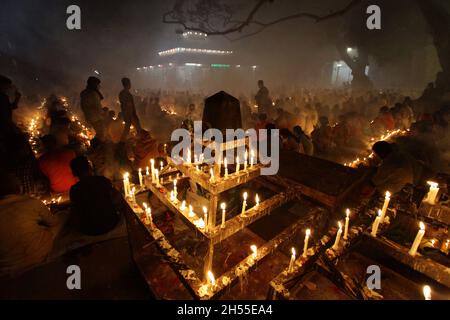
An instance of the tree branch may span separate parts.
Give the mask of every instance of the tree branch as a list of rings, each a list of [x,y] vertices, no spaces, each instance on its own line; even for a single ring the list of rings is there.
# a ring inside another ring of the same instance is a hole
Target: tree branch
[[[209,35],[225,35],[237,32],[242,32],[242,30],[252,24],[257,25],[261,28],[255,31],[233,40],[232,41],[240,40],[247,37],[254,35],[273,25],[295,19],[304,18],[308,18],[313,20],[316,22],[320,22],[344,15],[354,7],[360,4],[363,0],[351,0],[346,6],[339,10],[323,15],[319,15],[306,12],[300,12],[279,18],[269,22],[261,22],[254,19],[255,15],[261,8],[265,4],[274,1],[272,0],[259,0],[250,12],[245,20],[240,22],[235,23],[232,27],[222,30],[205,30],[205,28],[190,26],[178,19],[170,19],[170,16],[176,13],[172,10],[167,12],[163,15],[163,23],[181,25],[187,31],[195,31],[205,33]]]

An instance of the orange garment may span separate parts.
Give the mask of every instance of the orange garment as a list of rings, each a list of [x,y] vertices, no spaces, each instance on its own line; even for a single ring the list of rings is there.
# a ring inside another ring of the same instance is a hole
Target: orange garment
[[[61,193],[68,192],[71,186],[77,182],[77,178],[73,176],[70,166],[70,161],[76,157],[75,152],[71,150],[65,149],[59,149],[52,151],[48,152],[41,156],[38,161],[40,169],[42,172],[48,179],[50,183],[51,191],[57,193]]]

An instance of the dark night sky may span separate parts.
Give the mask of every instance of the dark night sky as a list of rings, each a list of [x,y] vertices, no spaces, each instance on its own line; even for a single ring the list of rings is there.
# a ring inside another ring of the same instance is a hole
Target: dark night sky
[[[173,47],[176,26],[162,24],[162,14],[169,8],[172,1],[142,0],[125,1],[111,0],[2,0],[0,15],[0,54],[11,56],[52,73],[60,74],[61,82],[68,78],[84,78],[96,69],[101,72],[103,78],[116,78],[139,66],[151,64],[156,52]],[[273,69],[286,71],[286,79],[310,76],[316,74],[325,63],[337,58],[337,54],[326,36],[349,18],[345,17],[328,23],[316,24],[310,20],[304,19],[287,22],[267,29],[262,33],[247,39],[231,43],[221,36],[214,40],[230,48],[247,59],[254,60],[254,64],[263,64]],[[276,17],[301,10],[319,13],[324,13],[343,7],[349,0],[322,0],[314,1],[278,0],[257,14],[262,20]],[[66,27],[66,7],[71,4],[78,4],[82,9],[82,31],[69,31]],[[392,25],[401,24],[400,20],[394,20]],[[405,0],[399,0],[395,3],[409,3]],[[245,2],[250,7],[253,1]],[[383,18],[389,16],[383,13]],[[395,10],[402,10],[401,6]],[[229,0],[244,3],[238,0]]]

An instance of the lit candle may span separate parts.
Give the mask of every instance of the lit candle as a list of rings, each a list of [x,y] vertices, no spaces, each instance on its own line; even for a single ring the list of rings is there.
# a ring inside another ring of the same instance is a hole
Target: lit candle
[[[244,171],[248,170],[247,169],[247,167],[248,153],[246,149],[244,156]]]
[[[424,198],[424,202],[434,205],[437,203],[437,198],[439,190],[438,183],[430,181],[428,181],[427,184],[430,185],[430,188],[428,193],[425,199]]]
[[[159,188],[161,187],[159,180],[159,173],[158,169],[155,169],[154,171],[155,177],[156,187]]]
[[[189,211],[188,216],[192,218],[193,216],[194,218],[194,214],[192,205],[189,205]]]
[[[153,223],[151,211],[151,208],[146,208],[146,211],[147,221],[151,228],[153,229],[154,224]]]
[[[187,161],[186,159],[187,164],[191,164],[191,151],[192,150],[188,149],[187,154]]]
[[[151,166],[151,170],[152,178],[152,182],[155,178],[155,160],[153,159],[150,160]]]
[[[123,176],[124,193],[125,197],[128,197],[129,195],[129,174],[127,173],[126,172]]]
[[[149,176],[150,172],[149,173],[149,168],[150,167],[146,166],[146,176]]]
[[[213,289],[215,285],[215,278],[212,272],[210,271],[207,272],[208,277],[208,281],[210,285],[210,289]]]
[[[305,234],[304,245],[303,252],[302,256],[305,257],[307,257],[307,253],[308,245],[310,234],[310,229],[307,229]]]
[[[177,196],[177,179],[174,179],[173,184],[174,188],[173,188],[175,199]]]
[[[257,208],[259,205],[260,200],[258,194],[256,194],[255,199],[255,207]]]
[[[214,173],[212,167],[210,170],[210,182],[213,183],[215,182]]]
[[[257,255],[257,247],[256,245],[252,245],[250,246],[252,253],[253,251],[252,258],[255,259],[256,259]]]
[[[255,151],[251,150],[250,163],[250,167],[253,167],[254,161],[254,152]]]
[[[133,187],[130,193],[131,201],[135,202],[136,201],[135,196],[135,191],[136,191],[135,187]]]
[[[420,228],[413,243],[411,249],[410,247],[409,253],[411,256],[415,256],[415,255],[423,237],[425,233],[425,226],[423,222],[420,222]]]
[[[180,206],[180,211],[184,212],[186,208],[186,202],[187,201],[183,200]]]
[[[244,201],[243,199],[242,210],[242,212],[240,213],[244,214],[246,210],[246,208],[247,202],[246,204],[247,196],[248,196],[246,191],[245,193],[244,191],[243,197]]]
[[[296,257],[296,253],[295,248],[292,248],[291,251],[292,252],[290,261],[288,271],[288,273],[291,273],[293,270]]]
[[[381,210],[378,210],[378,214],[374,221],[372,225],[371,235],[374,237],[376,237],[377,232],[381,219]]]
[[[431,290],[430,286],[426,285],[423,287],[423,291],[424,299],[427,300],[431,300]]]
[[[227,179],[228,177],[228,173],[227,162],[227,158],[225,158],[224,161],[224,171],[225,169],[224,178]]]
[[[164,166],[163,165],[163,161],[160,161],[160,170],[162,173]]]
[[[220,206],[222,210],[222,219],[221,228],[225,228],[225,219],[226,209],[226,205],[224,202],[220,204],[222,205]]]
[[[346,214],[344,230],[344,234],[343,239],[346,240],[348,239],[348,234],[349,220],[350,210],[348,209],[346,209]]]
[[[391,195],[389,191],[386,191],[385,196],[385,200],[382,209],[381,217],[380,219],[380,223],[384,223],[384,219],[388,206],[389,206],[390,198]]]
[[[338,231],[336,235],[336,239],[334,244],[332,248],[334,250],[336,250],[338,248],[340,239],[342,232],[342,225],[340,221],[338,223],[339,227]]]
[[[207,210],[206,206],[203,206],[204,217],[205,227],[205,231],[208,231],[208,217]]]
[[[171,190],[170,193],[170,200],[173,202],[175,202],[175,195],[173,190]]]
[[[239,156],[237,156],[236,159],[236,174],[239,174],[240,166],[239,160]]]
[[[142,170],[140,167],[138,170],[139,183],[142,188],[143,185],[143,181]]]

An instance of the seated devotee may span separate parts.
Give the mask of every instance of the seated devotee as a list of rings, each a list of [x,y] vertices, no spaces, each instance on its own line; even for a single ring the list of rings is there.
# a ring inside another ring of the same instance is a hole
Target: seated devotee
[[[51,191],[55,193],[61,193],[68,192],[71,186],[75,184],[77,180],[72,174],[70,167],[70,161],[76,157],[75,151],[67,149],[68,137],[61,134],[57,136],[49,135],[43,137],[43,141],[46,151],[38,160],[40,171],[46,176],[49,181]]]
[[[148,131],[143,130],[138,133],[136,144],[134,149],[135,161],[135,167],[144,169],[147,165],[149,167],[150,159],[155,158],[159,156],[158,146],[158,142],[154,139],[152,137]]]
[[[310,138],[304,133],[303,129],[299,126],[295,126],[293,129],[293,132],[296,137],[301,145],[301,147],[304,151],[305,154],[311,156],[314,154],[314,149],[313,144]]]
[[[328,118],[322,115],[319,119],[320,126],[315,128],[315,129],[311,134],[315,152],[320,154],[324,154],[329,153],[333,145],[333,130],[329,124]]]
[[[87,158],[82,155],[72,160],[70,165],[73,173],[79,180],[70,190],[70,199],[72,207],[71,213],[71,217],[76,229],[83,234],[93,236],[107,233],[115,227],[120,219],[118,208],[121,200],[121,196],[118,191],[114,188],[110,180],[102,176],[94,176],[92,167]]]
[[[0,185],[0,277],[6,275],[12,276],[25,271],[45,261],[53,246],[54,239],[59,233],[64,224],[64,220],[59,216],[52,215],[48,208],[40,201],[29,196],[17,194],[17,189],[15,179],[11,176],[4,173],[0,173],[0,178],[2,182]]]
[[[304,151],[301,144],[299,144],[299,142],[297,138],[291,131],[286,128],[281,128],[280,131],[281,147],[286,150],[293,151],[300,153],[304,153]]]
[[[383,193],[387,191],[392,193],[396,193],[402,190],[407,184],[417,185],[422,182],[425,169],[421,163],[405,152],[399,149],[397,145],[395,144],[384,141],[378,141],[373,145],[372,150],[381,160],[381,162],[371,180],[378,192]]]

